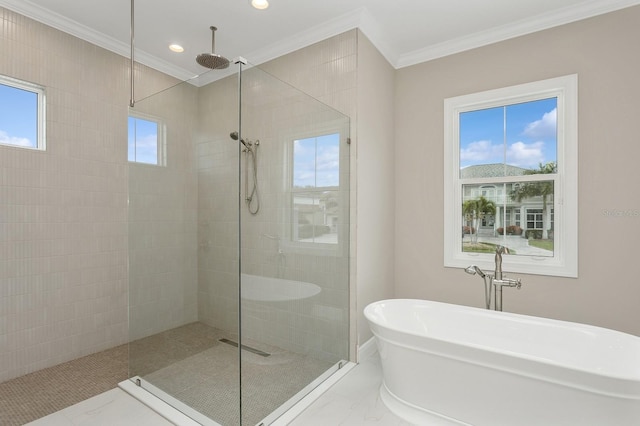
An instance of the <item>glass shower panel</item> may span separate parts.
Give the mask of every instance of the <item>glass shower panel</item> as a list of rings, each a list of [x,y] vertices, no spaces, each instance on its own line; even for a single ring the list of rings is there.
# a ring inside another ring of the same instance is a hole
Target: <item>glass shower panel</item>
[[[135,383],[204,425],[269,424],[336,370],[348,359],[349,147],[349,118],[255,67],[248,68],[203,86],[184,82],[137,102],[129,115],[129,199],[130,377]]]
[[[224,342],[238,340],[238,175],[238,150],[229,138],[229,129],[237,128],[238,116],[237,76],[233,75],[210,87],[200,88],[189,82],[184,82],[137,102],[129,113],[139,130],[131,133],[129,144],[141,152],[150,151],[156,153],[158,161],[145,160],[137,163],[130,155],[129,172],[129,200],[130,376],[139,385],[203,424],[236,425],[240,423],[238,349]],[[139,131],[146,123],[155,123],[157,131]]]
[[[269,424],[341,366],[343,360],[348,359],[349,197],[349,118],[255,66],[243,67],[241,74],[241,123],[239,144],[241,189],[240,203],[241,255],[240,309],[241,339],[240,365],[242,424]]]

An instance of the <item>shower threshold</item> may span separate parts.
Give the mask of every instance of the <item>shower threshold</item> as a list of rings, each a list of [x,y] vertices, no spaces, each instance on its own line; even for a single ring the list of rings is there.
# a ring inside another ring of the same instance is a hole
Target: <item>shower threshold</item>
[[[205,416],[179,400],[166,393],[140,377],[136,376],[118,383],[120,388],[159,414],[178,426],[221,426],[220,424]],[[275,426],[286,426],[298,416],[326,391],[348,373],[357,364],[347,361],[341,361],[304,388],[269,415],[259,424]]]

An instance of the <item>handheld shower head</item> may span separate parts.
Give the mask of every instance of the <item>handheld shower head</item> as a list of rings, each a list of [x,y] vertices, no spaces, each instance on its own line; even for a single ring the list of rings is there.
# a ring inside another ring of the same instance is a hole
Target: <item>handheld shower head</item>
[[[492,277],[490,274],[487,280],[487,274],[482,271],[477,265],[471,265],[464,269],[465,272],[471,275],[478,275],[482,278],[484,282],[485,292],[485,301],[486,309],[490,309],[491,303],[491,296],[492,290],[491,285],[492,281]]]
[[[245,147],[242,151],[245,155],[245,165],[244,169],[245,173],[245,201],[249,211],[252,215],[256,215],[260,209],[260,205],[258,189],[258,180],[257,176],[258,164],[256,159],[257,155],[257,149],[259,145],[259,140],[252,141],[250,140],[246,141],[241,138],[238,131],[232,131],[229,136],[232,140],[237,141],[239,140]],[[252,180],[253,186],[250,192],[249,189],[249,169],[252,169]]]
[[[478,274],[481,278],[485,278],[486,274],[478,267],[476,265],[472,265],[468,267],[464,269],[464,271],[469,274],[473,275]]]
[[[239,138],[239,135],[237,131],[235,131],[230,133],[230,138],[236,141],[238,141],[238,140],[247,148],[249,148],[251,144],[248,145],[244,140]]]

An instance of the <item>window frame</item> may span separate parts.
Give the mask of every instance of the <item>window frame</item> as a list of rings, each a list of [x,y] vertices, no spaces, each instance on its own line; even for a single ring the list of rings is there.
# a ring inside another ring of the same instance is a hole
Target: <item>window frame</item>
[[[128,163],[141,165],[161,167],[167,167],[166,126],[163,119],[149,114],[139,112],[129,108],[127,123],[127,132],[129,132],[129,118],[157,123],[157,163],[153,163],[141,162],[129,159],[128,155],[129,139],[127,142],[127,157]]]
[[[36,103],[36,146],[34,147],[14,144],[0,143],[0,146],[42,151],[46,151],[46,91],[44,86],[10,77],[2,75],[0,75],[0,84],[9,87],[30,92],[35,94],[37,98]]]
[[[578,274],[578,133],[577,123],[578,115],[577,95],[578,79],[576,74],[444,99],[444,267],[463,267],[473,264],[487,270],[494,270],[494,254],[463,252],[460,240],[460,230],[464,224],[462,220],[462,188],[465,183],[492,184],[498,182],[521,182],[554,180],[554,191],[553,204],[549,206],[554,213],[554,255],[550,257],[520,255],[510,256],[503,262],[503,270],[509,272],[577,278]],[[553,175],[538,175],[508,176],[504,178],[489,178],[461,179],[460,171],[459,113],[543,99],[557,97],[557,173]]]
[[[334,124],[330,123],[315,131],[295,131],[287,137],[285,158],[287,162],[285,169],[285,185],[287,189],[288,205],[284,211],[286,215],[281,222],[284,227],[281,231],[281,244],[284,249],[294,250],[299,253],[318,255],[332,255],[336,253],[342,253],[349,244],[348,237],[349,209],[348,204],[349,200],[339,206],[340,217],[342,221],[338,225],[338,239],[337,244],[333,243],[298,241],[293,239],[293,233],[294,197],[296,193],[313,192],[305,188],[295,189],[293,185],[294,163],[294,141],[319,137],[338,133],[339,145],[339,183],[337,191],[342,202],[344,196],[342,187],[349,174],[349,164],[344,162],[349,160],[348,154],[349,146],[348,142],[349,134],[349,125]],[[322,193],[332,187],[317,187],[312,190]],[[346,229],[346,233],[342,232]]]

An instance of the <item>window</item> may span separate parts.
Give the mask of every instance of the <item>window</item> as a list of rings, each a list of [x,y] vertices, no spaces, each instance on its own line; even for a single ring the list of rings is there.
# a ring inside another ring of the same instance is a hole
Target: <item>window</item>
[[[8,77],[0,76],[0,144],[17,147],[41,150],[45,150],[45,95],[44,88],[34,84],[13,79]]]
[[[331,244],[338,244],[338,230],[342,208],[340,198],[340,133],[334,133],[320,136],[293,140],[291,191],[292,197],[292,219],[291,240],[302,243]]]
[[[164,125],[159,119],[149,116],[144,116],[140,114],[130,114],[128,121],[128,160],[131,162],[155,165],[166,165],[166,161],[164,135]]]
[[[577,277],[577,75],[563,77],[447,99],[444,103],[445,111],[445,267],[465,267],[472,263],[492,271],[496,244],[508,247],[510,256],[503,263],[504,270],[535,274]]]
[[[539,230],[543,230],[543,209],[531,209],[527,211],[527,229]]]

